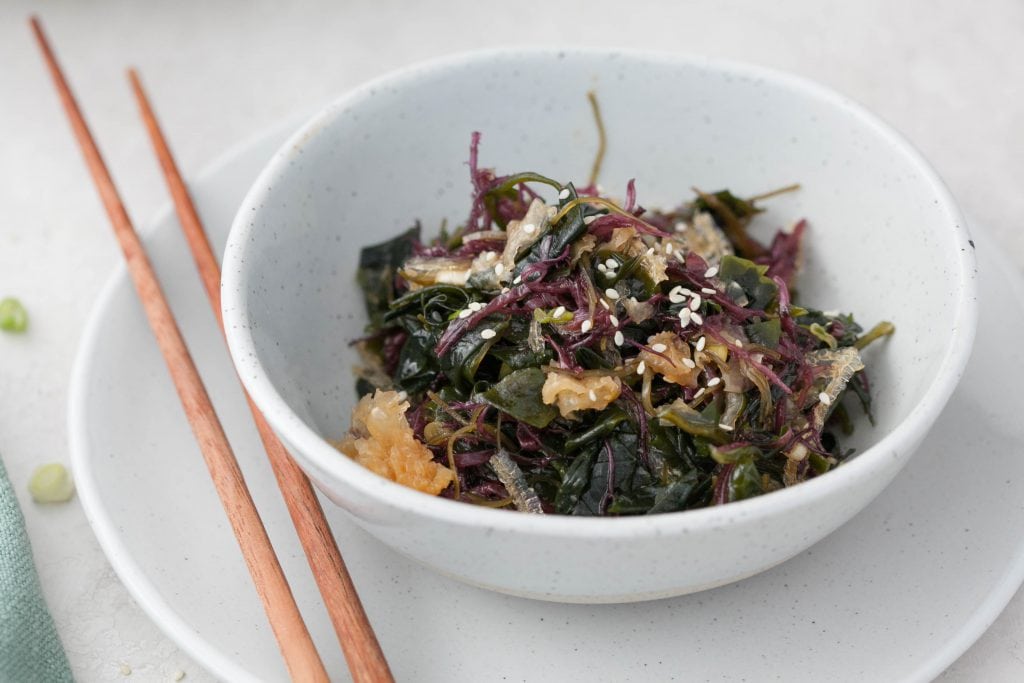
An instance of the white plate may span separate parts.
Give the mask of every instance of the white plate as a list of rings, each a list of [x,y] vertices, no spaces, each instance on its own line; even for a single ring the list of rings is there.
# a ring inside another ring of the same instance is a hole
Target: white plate
[[[644,680],[920,681],[936,676],[987,629],[1024,579],[1024,512],[1018,489],[1024,481],[1024,460],[1019,456],[1024,427],[1015,406],[1001,396],[1024,382],[1022,351],[1007,342],[1024,336],[1020,283],[992,253],[982,250],[980,334],[965,379],[932,433],[903,473],[865,512],[810,550],[771,571],[729,586],[676,599],[619,606],[564,605],[523,600],[469,587],[435,574],[390,551],[354,526],[338,508],[324,506],[396,677],[402,681],[504,680],[611,681]],[[217,676],[230,681],[286,679],[283,664],[160,357],[123,269],[117,270],[98,301],[77,360],[71,389],[70,426],[73,466],[85,511],[112,565],[138,602],[174,641]],[[167,212],[147,231],[147,246],[221,416],[308,623],[333,677],[347,678],[345,665],[252,425],[237,382],[175,221]],[[223,244],[234,211],[253,178],[288,131],[279,130],[235,151],[191,185],[216,244]]]

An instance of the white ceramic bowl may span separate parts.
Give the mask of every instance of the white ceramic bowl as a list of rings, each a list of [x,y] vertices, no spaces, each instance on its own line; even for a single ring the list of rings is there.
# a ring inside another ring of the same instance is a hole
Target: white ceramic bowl
[[[232,356],[253,398],[312,480],[365,529],[403,554],[470,583],[517,595],[571,602],[633,601],[682,594],[730,582],[764,570],[802,551],[856,514],[892,480],[932,425],[960,378],[972,344],[976,318],[973,249],[961,214],[940,179],[909,144],[874,116],[843,97],[799,78],[759,68],[698,58],[611,51],[495,50],[429,62],[374,81],[342,97],[297,132],[269,163],[238,212],[226,251],[223,290],[224,314]],[[774,228],[806,216],[810,222],[800,300],[816,306],[853,311],[867,325],[886,318],[896,323],[897,334],[865,353],[876,398],[877,425],[860,424],[852,443],[861,453],[834,472],[792,488],[721,507],[634,518],[585,518],[515,514],[434,498],[386,481],[339,454],[325,440],[343,435],[355,397],[350,369],[356,360],[347,342],[363,333],[364,313],[354,274],[360,247],[388,238],[420,218],[427,234],[445,218],[456,224],[467,217],[470,189],[466,162],[471,131],[482,131],[481,164],[506,172],[533,169],[556,178],[586,180],[597,139],[584,93],[598,92],[610,141],[601,183],[620,191],[635,176],[641,204],[670,207],[689,197],[689,187],[729,188],[744,196],[799,181],[803,190],[769,202],[762,224]]]

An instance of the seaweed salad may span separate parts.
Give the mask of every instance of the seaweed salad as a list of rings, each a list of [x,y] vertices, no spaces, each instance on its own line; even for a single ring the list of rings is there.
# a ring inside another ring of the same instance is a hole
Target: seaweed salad
[[[532,172],[501,175],[478,165],[479,133],[472,135],[469,163],[473,194],[467,221],[424,242],[419,224],[401,235],[362,251],[358,274],[370,321],[366,336],[355,342],[364,361],[356,371],[359,399],[348,434],[337,445],[341,451],[382,476],[427,493],[479,505],[538,513],[617,516],[678,511],[745,499],[820,476],[851,455],[840,442],[853,428],[843,398],[850,393],[871,419],[871,395],[860,352],[870,342],[894,331],[886,322],[865,333],[851,315],[803,308],[792,299],[807,223],[801,221],[763,245],[746,230],[772,193],[743,200],[728,191],[702,192],[670,211],[644,210],[631,180],[620,202],[606,196],[595,182],[605,144],[595,100],[591,99],[602,136],[597,162],[585,188]]]

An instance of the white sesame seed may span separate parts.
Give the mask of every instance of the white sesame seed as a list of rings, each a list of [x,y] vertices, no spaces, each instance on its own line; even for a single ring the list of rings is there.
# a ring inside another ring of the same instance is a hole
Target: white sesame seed
[[[608,258],[605,262],[605,266],[610,269],[618,269],[619,265],[618,261],[612,258]]]
[[[494,271],[497,276],[501,276],[504,273],[505,267],[503,263],[497,263],[494,267]]]
[[[603,263],[598,263],[597,268],[600,272],[605,273],[607,272],[607,266]]]
[[[581,326],[581,332],[585,333],[589,332],[592,328],[593,325],[592,320],[588,319],[584,320]]]
[[[706,338],[703,336],[701,336],[696,343],[695,348],[698,351],[703,351],[706,345]]]
[[[517,284],[515,285],[521,284],[522,280],[521,276],[517,276],[513,281],[513,284]]]
[[[681,303],[685,300],[685,296],[683,292],[683,287],[677,286],[671,289],[668,296],[671,303]]]
[[[641,362],[637,365],[636,372],[639,376],[645,374],[646,369],[646,365],[644,361],[639,361]]]
[[[721,377],[712,377],[705,385],[709,388],[716,386],[721,383]]]
[[[703,320],[702,316],[698,313],[692,311],[691,320],[698,326],[703,324]]]
[[[689,302],[689,308],[693,311],[697,311],[700,307],[702,303],[702,299],[701,299],[700,295],[694,295],[693,299]]]
[[[600,299],[599,302],[606,310],[610,310],[610,307],[608,303],[604,299]]]
[[[671,242],[666,242],[665,245],[664,249],[666,254],[672,254],[673,250],[673,246]]]
[[[701,397],[705,393],[705,389],[702,387],[695,392],[693,399],[695,400]]]
[[[560,305],[552,311],[552,317],[561,317],[566,311],[565,307]]]
[[[682,362],[685,367],[692,369],[696,368],[696,364],[693,360],[688,358],[683,358]]]
[[[598,216],[594,215],[584,216],[583,222],[585,225],[589,225],[596,220]]]
[[[719,423],[719,428],[724,431],[729,432],[733,431],[734,427],[730,425],[723,423]]]
[[[690,324],[693,314],[688,308],[684,308],[679,311],[678,315],[681,323],[684,328]]]
[[[735,342],[736,347],[739,348],[743,348],[744,345],[743,344],[742,340],[738,339],[736,339]]]
[[[459,318],[462,319],[468,318],[472,313],[473,311],[467,308],[460,311],[458,315]]]
[[[468,306],[469,310],[475,312],[479,311],[483,308],[483,304],[479,302],[471,302]]]
[[[620,331],[616,331],[614,338],[614,342],[616,346],[621,346],[624,342],[624,334]]]
[[[717,266],[712,266],[705,271],[704,276],[707,278],[712,278],[718,274],[719,270]]]
[[[717,293],[717,290],[710,288],[706,287],[702,287],[700,291],[704,294],[707,295],[712,295]]]
[[[657,343],[651,346],[652,351],[658,353],[662,353],[667,350],[667,346],[662,343]]]
[[[823,391],[823,392],[819,393],[818,398],[821,404],[827,406],[831,405],[832,401],[831,397],[827,393]]]
[[[654,247],[649,247],[645,253],[645,255],[649,257],[653,255],[655,251]]]
[[[532,223],[528,223],[522,226],[522,230],[526,235],[533,234],[536,230],[536,226]]]
[[[686,254],[683,250],[679,250],[675,252],[675,257],[681,262],[685,263],[686,258]]]
[[[614,315],[610,315],[609,318],[610,321],[614,327],[618,327],[619,326],[619,322],[618,318]]]
[[[559,199],[563,200],[568,198],[570,195],[570,191],[568,188],[564,188],[559,194]]]
[[[491,339],[495,337],[497,333],[493,329],[485,328],[480,333],[481,338],[486,339]]]
[[[674,228],[676,232],[682,232],[686,230],[687,226],[688,225],[684,222],[679,222],[675,223]]]
[[[616,290],[612,288],[605,289],[605,295],[610,299],[614,301],[619,299],[619,294]]]
[[[588,391],[588,396],[590,400],[591,401],[597,401],[597,397],[596,392],[592,389]]]

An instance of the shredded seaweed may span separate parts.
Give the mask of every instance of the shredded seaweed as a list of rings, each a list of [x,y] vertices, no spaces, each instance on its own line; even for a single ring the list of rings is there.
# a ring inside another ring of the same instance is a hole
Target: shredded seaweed
[[[594,93],[589,94],[600,143],[586,188],[530,171],[503,176],[479,165],[479,133],[473,133],[470,149],[471,205],[468,221],[424,243],[419,226],[362,252],[359,275],[371,324],[359,347],[372,368],[360,373],[363,390],[374,383],[408,393],[408,420],[416,437],[456,476],[441,496],[480,505],[538,513],[614,516],[671,512],[743,500],[823,475],[849,457],[838,445],[854,425],[842,399],[851,392],[871,420],[871,391],[859,350],[895,331],[886,321],[865,332],[851,315],[801,308],[791,300],[807,226],[803,220],[763,245],[747,232],[763,201],[800,187],[793,185],[744,199],[727,190],[701,192],[673,209],[653,212],[638,208],[635,183],[629,181],[621,202],[599,192],[596,185],[606,146],[604,126]]]

